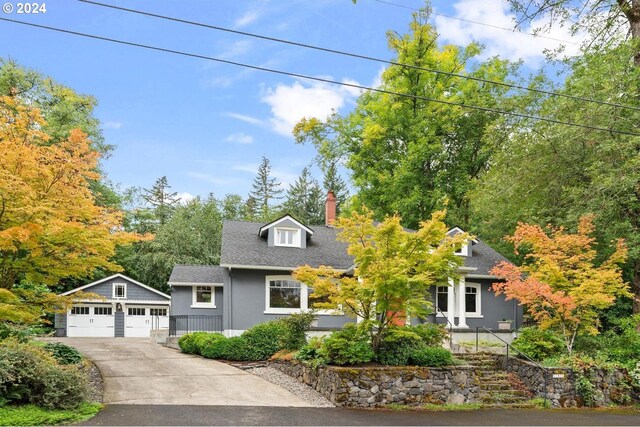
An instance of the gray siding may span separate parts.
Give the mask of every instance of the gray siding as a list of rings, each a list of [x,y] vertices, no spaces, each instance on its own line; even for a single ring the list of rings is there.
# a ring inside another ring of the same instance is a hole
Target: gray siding
[[[55,313],[54,316],[54,320],[55,336],[59,337],[63,337],[66,336],[67,332],[67,315],[65,314],[59,313]]]
[[[480,279],[466,279],[470,283],[479,283],[481,286],[481,312],[482,318],[473,318],[467,317],[466,322],[470,329],[475,330],[476,327],[485,327],[489,329],[494,330],[498,328],[498,321],[505,319],[515,321],[512,325],[513,329],[521,327],[523,319],[523,307],[513,300],[507,301],[504,295],[496,296],[494,292],[489,289],[494,280]],[[448,326],[446,319],[439,317],[436,323],[442,323]],[[431,288],[432,301],[435,303],[435,287]],[[435,316],[431,315],[425,320],[429,322],[434,322]],[[455,317],[456,326],[459,318]]]
[[[215,287],[215,302],[216,308],[191,308],[192,302],[192,286],[173,286],[171,294],[171,315],[223,315],[223,307],[225,304],[222,287]]]
[[[125,315],[124,311],[116,311],[114,314],[114,336],[117,337],[124,337],[125,335]]]
[[[225,314],[223,325],[225,329],[238,330],[245,330],[257,324],[287,316],[286,314],[265,314],[266,287],[265,277],[269,275],[285,275],[289,272],[265,270],[234,270],[225,274],[225,282],[226,302],[230,308]],[[344,324],[355,321],[347,316],[332,315],[318,315],[318,328],[341,328]]]
[[[142,287],[130,281],[120,277],[117,277],[105,282],[100,283],[85,289],[82,291],[95,293],[110,299],[113,297],[113,283],[127,283],[126,292],[126,301],[135,300],[151,300],[166,301],[168,299],[156,293]]]

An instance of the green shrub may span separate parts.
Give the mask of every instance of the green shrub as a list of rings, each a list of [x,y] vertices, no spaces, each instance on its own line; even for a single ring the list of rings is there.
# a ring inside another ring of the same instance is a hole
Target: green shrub
[[[198,346],[196,341],[199,337],[210,334],[206,332],[192,332],[194,333],[189,333],[182,336],[180,338],[178,341],[178,344],[182,352],[189,354],[198,354]]]
[[[197,354],[203,355],[203,351],[207,348],[212,344],[217,341],[226,338],[222,334],[216,333],[205,333],[194,336],[193,340],[195,345],[197,349]]]
[[[565,348],[563,341],[548,330],[543,330],[533,327],[521,329],[518,336],[512,344],[512,346],[534,360],[540,360],[560,354]]]
[[[86,374],[76,366],[62,366],[47,352],[39,347],[6,339],[0,346],[0,403],[14,402],[19,403],[31,403],[48,408],[69,409],[75,408],[85,400],[88,394],[88,380]]]
[[[442,346],[445,341],[448,337],[448,333],[444,325],[432,323],[425,323],[410,327],[410,330],[420,336],[425,346],[430,347],[438,347]]]
[[[447,350],[441,347],[424,347],[416,350],[409,356],[409,363],[420,366],[435,367],[439,367],[451,365],[453,362],[452,354]]]
[[[59,342],[54,342],[44,345],[44,349],[52,355],[60,364],[65,365],[79,364],[82,360],[82,356],[79,351],[75,348],[64,344]]]
[[[374,357],[374,353],[371,347],[368,336],[357,328],[355,324],[346,324],[342,330],[333,333],[325,339],[320,350],[320,356],[329,362],[338,365],[350,365],[370,362]]]
[[[239,336],[235,337],[232,337],[224,341],[222,358],[227,360],[240,361],[245,361],[262,360],[256,358],[252,348],[244,337],[245,336]]]
[[[380,346],[377,359],[381,364],[397,366],[409,364],[410,356],[419,349],[426,347],[421,336],[414,332],[413,328],[405,327],[389,328]]]
[[[295,359],[301,361],[307,365],[316,368],[327,363],[327,361],[322,354],[322,348],[324,344],[324,339],[321,337],[314,337],[309,340],[309,342],[301,347],[295,355]]]
[[[214,359],[221,359],[225,357],[227,350],[228,339],[224,336],[217,334],[221,337],[210,341],[205,347],[201,348],[200,353],[203,357]]]
[[[280,320],[283,326],[282,334],[280,337],[280,346],[282,349],[293,350],[297,350],[306,344],[306,334],[317,317],[313,311],[304,312],[292,314]]]
[[[231,359],[234,360],[265,360],[283,348],[280,343],[280,338],[284,333],[285,327],[282,321],[278,320],[258,324],[244,332],[241,336],[248,347],[245,351],[247,351],[247,359]]]

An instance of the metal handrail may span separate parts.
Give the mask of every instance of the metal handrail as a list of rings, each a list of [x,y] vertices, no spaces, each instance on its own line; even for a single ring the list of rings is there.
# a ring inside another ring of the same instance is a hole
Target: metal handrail
[[[510,348],[525,358],[531,363],[539,368],[543,371],[544,385],[544,404],[546,407],[547,399],[548,375],[549,369],[534,361],[534,360],[524,353],[511,345],[494,333],[489,329],[484,326],[476,327],[476,337],[478,336],[478,332],[480,328],[481,328],[492,335],[499,340],[503,342],[506,346],[506,364],[508,370],[509,356],[509,348]]]
[[[436,319],[439,312],[449,325],[449,338],[450,350],[453,351],[453,327],[454,325],[452,323],[436,305],[435,309],[436,315]],[[435,324],[436,322],[437,324],[437,318],[436,320]]]

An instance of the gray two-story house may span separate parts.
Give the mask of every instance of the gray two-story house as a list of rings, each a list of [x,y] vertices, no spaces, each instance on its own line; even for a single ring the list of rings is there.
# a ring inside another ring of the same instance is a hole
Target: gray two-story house
[[[350,275],[354,269],[354,261],[347,253],[347,245],[337,240],[337,231],[331,224],[335,217],[335,200],[330,193],[326,205],[327,225],[306,225],[287,215],[267,224],[252,222],[224,221],[220,266],[200,266],[176,265],[169,280],[172,291],[171,315],[177,332],[191,330],[219,330],[229,336],[235,336],[257,324],[311,308],[312,289],[292,278],[291,273],[296,267],[307,264],[316,267],[325,265]],[[514,330],[522,321],[522,308],[513,301],[506,301],[504,296],[496,296],[490,289],[491,284],[500,279],[490,274],[491,268],[497,263],[506,259],[479,239],[471,240],[457,254],[464,258],[464,264],[460,269],[460,278],[432,288],[432,299],[438,312],[426,319],[411,319],[412,323],[425,321],[443,323],[460,331],[470,331],[482,326],[495,330],[500,320],[511,320]],[[315,330],[333,330],[356,320],[334,311],[319,311]],[[449,233],[463,232],[455,227]]]

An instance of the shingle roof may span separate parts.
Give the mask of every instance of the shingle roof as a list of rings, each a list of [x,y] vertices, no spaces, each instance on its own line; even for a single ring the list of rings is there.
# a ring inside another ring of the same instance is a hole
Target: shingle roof
[[[223,268],[219,266],[193,265],[175,265],[173,269],[168,284],[179,283],[204,283],[208,284],[215,283],[223,283]]]
[[[475,272],[474,270],[469,274],[490,275],[490,271],[498,262],[505,261],[509,262],[506,258],[481,240],[477,238],[477,243],[472,245],[472,257],[465,257],[465,261],[464,265],[468,267],[476,268]]]
[[[308,240],[306,248],[299,248],[268,246],[267,240],[258,236],[258,232],[264,223],[227,221],[223,222],[222,241],[221,266],[239,266],[295,268],[306,264],[316,267],[323,265],[329,266],[339,269],[346,270],[353,266],[353,260],[347,253],[347,244],[336,240],[336,231],[333,227],[321,226],[309,226],[314,232],[312,239]]]
[[[347,254],[347,244],[336,240],[336,228],[321,226],[310,226],[314,231],[313,237],[307,242],[307,248],[269,247],[265,238],[258,237],[258,232],[264,224],[260,223],[233,221],[225,221],[223,225],[221,265],[232,266],[238,266],[295,268],[301,265],[308,264],[314,267],[324,265],[346,270],[353,266],[353,258]],[[465,257],[465,266],[476,269],[469,274],[490,275],[489,271],[499,262],[508,260],[481,240],[477,239],[477,243],[472,245],[472,257]]]

